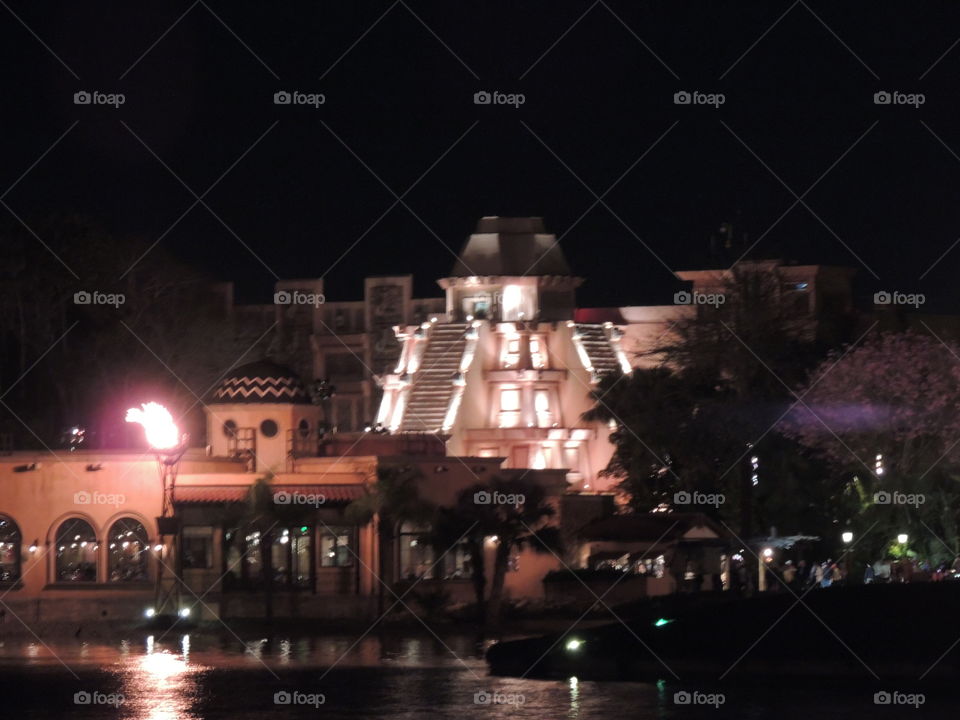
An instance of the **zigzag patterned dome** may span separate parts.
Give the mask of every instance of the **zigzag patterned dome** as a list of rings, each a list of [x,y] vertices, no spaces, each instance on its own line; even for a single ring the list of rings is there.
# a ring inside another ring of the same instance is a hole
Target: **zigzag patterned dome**
[[[310,400],[305,388],[298,375],[289,368],[266,360],[262,360],[241,366],[233,370],[218,385],[212,394],[211,403],[276,403],[309,404]]]

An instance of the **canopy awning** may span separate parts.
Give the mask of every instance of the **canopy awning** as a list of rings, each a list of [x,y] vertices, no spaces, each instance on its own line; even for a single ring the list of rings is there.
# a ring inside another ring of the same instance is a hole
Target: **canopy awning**
[[[291,505],[315,505],[321,507],[325,505],[343,505],[362,497],[366,492],[363,486],[358,484],[315,484],[307,485],[278,484],[270,486],[274,493],[287,493]],[[246,501],[251,485],[221,485],[199,486],[176,486],[174,497],[174,504],[210,504],[241,503]],[[308,500],[298,501],[301,496],[314,496]]]

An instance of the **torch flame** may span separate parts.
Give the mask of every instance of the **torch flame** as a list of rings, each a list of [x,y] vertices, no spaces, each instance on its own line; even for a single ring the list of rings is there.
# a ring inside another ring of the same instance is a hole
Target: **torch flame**
[[[171,449],[177,447],[180,441],[179,431],[169,411],[163,406],[153,401],[142,405],[142,409],[134,408],[127,409],[126,421],[139,423],[143,426],[148,444],[155,449],[162,450]]]

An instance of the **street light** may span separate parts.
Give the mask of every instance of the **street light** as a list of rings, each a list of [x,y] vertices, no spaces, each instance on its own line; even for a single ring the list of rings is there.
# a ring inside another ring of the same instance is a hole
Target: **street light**
[[[164,557],[175,566],[179,561],[176,545],[178,530],[173,508],[176,479],[180,461],[187,448],[188,436],[180,432],[169,411],[161,404],[149,401],[138,408],[129,408],[125,417],[126,422],[138,423],[143,427],[148,444],[156,456],[162,494],[161,514],[157,519],[159,542],[154,548],[158,558],[154,610],[155,615],[161,615],[168,603],[174,608],[179,607],[179,592],[180,580],[175,568],[170,582],[164,587]],[[164,554],[164,545],[170,549]]]
[[[774,553],[773,548],[767,547],[762,550],[761,557],[759,561],[758,576],[758,592],[763,592],[767,589],[766,574],[766,563],[772,563]]]
[[[905,544],[907,543],[909,538],[908,534],[904,533],[902,533],[897,536],[897,540],[899,544]]]
[[[854,534],[850,531],[846,531],[842,533],[842,540],[844,544],[849,545],[853,540]]]

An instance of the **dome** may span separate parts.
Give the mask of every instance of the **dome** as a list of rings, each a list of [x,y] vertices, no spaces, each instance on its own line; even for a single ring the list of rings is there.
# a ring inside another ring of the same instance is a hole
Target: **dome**
[[[309,404],[310,400],[303,383],[297,374],[289,368],[266,360],[262,360],[235,368],[220,382],[212,393],[211,402],[216,403],[276,403]]]

